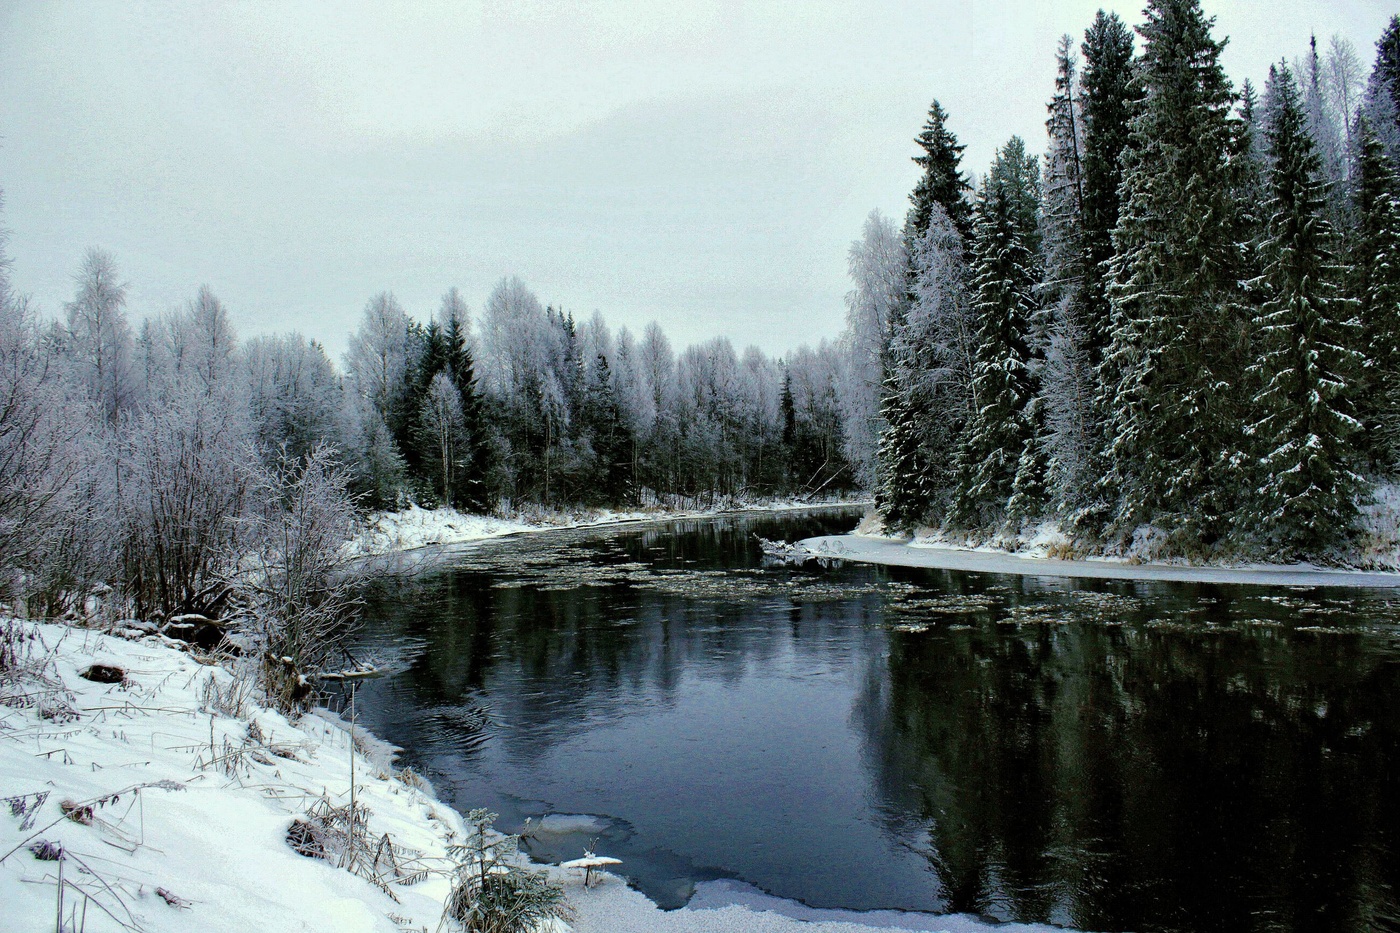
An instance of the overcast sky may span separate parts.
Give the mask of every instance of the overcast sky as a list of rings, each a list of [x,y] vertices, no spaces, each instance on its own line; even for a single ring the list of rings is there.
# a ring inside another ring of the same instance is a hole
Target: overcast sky
[[[1003,140],[1018,133],[1040,151],[1058,35],[1081,35],[1101,3],[1094,0],[921,0],[902,3],[527,2],[349,3],[4,2],[0,4],[0,175],[16,285],[58,314],[85,247],[112,251],[128,282],[133,317],[177,307],[206,282],[225,302],[242,336],[297,328],[339,355],[368,298],[388,288],[418,317],[427,318],[448,286],[459,285],[476,315],[499,277],[518,274],[548,303],[638,329],[657,318],[679,346],[718,334],[777,353],[839,333],[842,324],[846,250],[872,207],[901,219],[917,170],[908,160],[931,98],[940,98],[967,150],[964,168],[980,173]],[[1271,61],[1300,54],[1312,33],[1350,37],[1367,69],[1394,4],[1377,0],[1208,0],[1232,79],[1261,82]],[[1116,8],[1134,26],[1140,21],[1140,2]]]

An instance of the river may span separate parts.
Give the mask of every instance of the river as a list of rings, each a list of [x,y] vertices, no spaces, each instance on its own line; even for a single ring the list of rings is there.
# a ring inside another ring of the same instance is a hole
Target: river
[[[753,888],[816,908],[952,912],[1102,931],[1400,930],[1400,619],[1392,593],[1034,578],[857,565],[764,567],[754,535],[791,540],[850,529],[853,515],[829,511],[710,519],[531,535],[440,551],[412,572],[388,574],[368,586],[359,651],[388,661],[392,673],[358,688],[360,722],[405,750],[401,760],[426,774],[452,806],[495,810],[502,830],[531,826],[530,852],[542,861],[576,858],[587,844],[623,860],[622,875],[663,907],[681,907],[696,892]]]

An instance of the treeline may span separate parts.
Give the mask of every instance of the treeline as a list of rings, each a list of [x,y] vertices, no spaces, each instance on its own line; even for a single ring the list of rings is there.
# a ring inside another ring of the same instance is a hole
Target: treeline
[[[620,506],[684,500],[703,505],[727,497],[828,494],[852,488],[837,401],[844,377],[843,355],[832,345],[797,350],[781,361],[718,339],[676,353],[654,323],[638,339],[624,328],[613,334],[598,315],[582,323],[542,303],[515,278],[500,282],[473,327],[466,304],[453,288],[427,322],[412,319],[389,293],[369,301],[340,372],[319,343],[296,333],[238,339],[225,307],[207,286],[181,308],[131,322],[125,286],[113,257],[94,248],[82,260],[72,299],[52,318],[15,291],[0,247],[0,594],[34,617],[87,612],[94,597],[110,610],[152,620],[185,616],[302,619],[302,627],[277,626],[273,657],[294,656],[301,668],[344,620],[333,571],[355,510],[444,504],[482,511],[525,507]]]
[[[774,360],[752,346],[741,355],[725,337],[676,352],[655,322],[638,337],[624,327],[614,334],[598,313],[584,321],[542,303],[520,280],[510,277],[494,287],[473,335],[465,305],[454,288],[427,325],[411,319],[390,294],[371,300],[347,356],[345,397],[349,423],[339,441],[368,503],[388,507],[410,500],[485,510],[525,504],[611,506],[685,500],[845,492],[857,483],[846,458],[840,402],[847,377],[843,354],[831,343]]]
[[[878,506],[891,529],[931,526],[975,538],[1017,533],[1032,523],[1055,518],[1086,546],[1111,546],[1151,530],[1171,553],[1326,557],[1349,544],[1369,488],[1400,469],[1400,19],[1391,19],[1367,80],[1350,43],[1335,37],[1324,54],[1314,40],[1301,58],[1272,66],[1261,95],[1248,80],[1235,89],[1218,63],[1222,45],[1196,0],[1150,0],[1136,39],[1118,16],[1101,11],[1079,42],[1065,35],[1056,53],[1058,76],[1048,104],[1046,155],[1038,158],[1013,136],[975,186],[961,169],[962,148],[935,100],[918,142],[922,170],[902,232],[876,213],[852,249],[848,339],[859,397],[846,433],[863,444],[851,459],[878,469]]]

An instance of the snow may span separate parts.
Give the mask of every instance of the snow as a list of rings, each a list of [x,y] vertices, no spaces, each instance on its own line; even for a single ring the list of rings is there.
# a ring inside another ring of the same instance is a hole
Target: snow
[[[1400,571],[1400,484],[1382,483],[1374,487],[1372,500],[1362,505],[1360,519],[1361,535],[1358,547],[1359,556],[1358,561],[1362,566],[1373,569]]]
[[[972,548],[958,547],[931,536],[910,540],[856,534],[819,536],[799,542],[818,556],[885,565],[991,573],[1056,577],[1291,586],[1328,586],[1362,588],[1400,588],[1400,573],[1325,569],[1309,565],[1272,565],[1208,566],[1139,562],[1122,558],[1073,560],[1033,556],[1029,553],[1012,553],[987,546]],[[1149,542],[1154,535],[1145,528],[1140,538]]]
[[[935,915],[888,911],[865,912],[813,910],[797,903],[766,895],[754,888],[732,882],[715,882],[698,886],[694,905],[676,911],[662,911],[640,894],[614,879],[578,894],[572,899],[580,914],[574,925],[575,933],[898,933],[902,931],[939,931],[943,933],[1064,933],[1060,929],[1042,925],[989,923],[968,915]]]
[[[609,821],[602,817],[586,814],[548,814],[538,820],[532,821],[531,831],[534,835],[549,834],[565,835],[579,833],[601,834],[609,828]]]
[[[353,556],[379,555],[429,546],[467,542],[537,530],[538,526],[523,522],[470,514],[447,508],[428,510],[413,505],[403,511],[374,513],[367,521],[364,530],[351,544],[349,550]]]
[[[321,710],[293,722],[253,702],[222,704],[235,715],[218,712],[207,700],[210,685],[228,693],[240,684],[228,670],[203,664],[166,639],[129,626],[108,634],[58,624],[12,623],[44,665],[46,683],[24,682],[27,705],[0,689],[0,814],[0,930],[55,930],[58,865],[29,851],[43,841],[64,849],[65,917],[81,920],[87,891],[85,930],[97,933],[120,930],[172,931],[399,931],[437,928],[449,883],[439,872],[413,884],[390,884],[394,896],[325,860],[298,855],[285,841],[289,825],[323,797],[338,806],[348,803],[353,759],[357,802],[369,808],[368,832],[408,848],[413,865],[442,869],[448,843],[465,835],[462,818],[435,798],[423,780],[391,766],[392,747],[369,736]],[[594,872],[602,880],[586,890],[579,872],[553,868],[578,913],[576,933],[883,933],[893,930],[1018,933],[1053,928],[988,924],[963,916],[815,911],[732,882],[702,884],[694,906],[666,913],[612,874]],[[120,667],[127,675],[122,683],[96,684],[78,676],[95,662]],[[557,815],[550,828],[597,820],[587,816]],[[63,817],[62,802],[75,802],[86,823]],[[234,767],[211,766],[211,747]]]
[[[21,818],[0,810],[0,854],[19,847],[0,864],[0,896],[7,930],[53,930],[56,907],[56,862],[37,860],[26,847],[40,840],[58,843],[74,858],[65,864],[65,876],[133,928],[155,931],[401,930],[394,916],[417,926],[436,927],[449,883],[441,876],[393,889],[401,904],[360,878],[323,860],[298,855],[284,841],[288,826],[324,794],[337,806],[348,802],[351,754],[349,733],[324,717],[308,716],[294,724],[275,712],[250,705],[239,718],[205,710],[201,699],[208,682],[227,688],[234,677],[225,669],[203,665],[151,635],[134,641],[56,625],[24,625],[38,636],[73,712],[44,717],[33,707],[0,706],[0,796],[11,799],[48,792],[26,832]],[[356,799],[370,809],[369,831],[377,838],[385,834],[439,865],[449,839],[464,832],[455,812],[356,752]],[[118,791],[121,797],[95,809],[90,826],[61,818],[60,801],[90,801]],[[125,684],[106,685],[83,681],[77,673],[93,662],[116,665],[128,672]],[[211,743],[223,756],[225,743],[248,750],[229,771],[210,765]],[[89,903],[85,927],[93,933],[121,928]],[[64,901],[82,915],[83,897],[69,889]],[[265,738],[245,746],[253,721]],[[158,887],[188,906],[174,907],[156,893]]]
[[[464,513],[452,508],[423,509],[416,505],[400,511],[374,513],[367,518],[363,532],[348,545],[348,555],[355,557],[376,556],[434,546],[459,544],[528,532],[696,517],[746,511],[795,511],[831,505],[866,505],[868,500],[825,499],[810,501],[791,499],[765,500],[729,499],[707,508],[682,509],[657,507],[633,510],[585,509],[566,511],[535,509],[512,519]]]

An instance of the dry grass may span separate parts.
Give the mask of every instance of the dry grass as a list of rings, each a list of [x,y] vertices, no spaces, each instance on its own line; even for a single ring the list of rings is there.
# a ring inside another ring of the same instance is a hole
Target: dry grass
[[[432,873],[421,854],[395,843],[388,834],[372,835],[368,827],[370,811],[362,805],[354,803],[336,807],[328,797],[322,797],[309,809],[304,817],[294,820],[287,830],[286,841],[295,851],[304,856],[322,859],[362,877],[398,902],[390,886],[414,884]]]
[[[64,685],[54,665],[54,650],[45,644],[34,627],[15,620],[0,621],[0,706],[36,710],[40,718],[57,723],[73,722],[79,718],[73,694]]]
[[[225,683],[221,684],[214,671],[210,672],[201,692],[201,709],[205,712],[216,713],[230,718],[245,719],[255,702],[256,684],[253,675],[245,668],[239,667]]]

